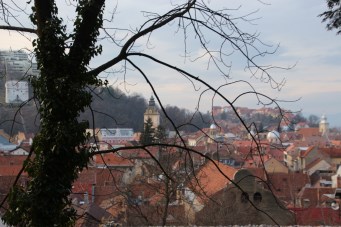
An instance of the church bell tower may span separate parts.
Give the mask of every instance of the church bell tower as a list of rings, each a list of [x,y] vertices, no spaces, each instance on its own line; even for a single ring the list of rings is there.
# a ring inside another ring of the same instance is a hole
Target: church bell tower
[[[147,121],[149,117],[152,121],[153,123],[153,128],[157,128],[160,124],[160,114],[155,104],[155,100],[154,99],[152,95],[149,101],[149,104],[144,114],[144,122],[148,122]]]

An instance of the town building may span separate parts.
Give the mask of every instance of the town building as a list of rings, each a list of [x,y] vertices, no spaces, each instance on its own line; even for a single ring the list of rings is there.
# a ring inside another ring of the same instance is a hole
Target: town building
[[[122,144],[128,141],[130,141],[134,139],[134,133],[132,128],[103,128],[99,130],[99,132],[98,137],[100,142],[104,142],[113,145],[118,144]]]
[[[153,128],[157,129],[160,124],[160,114],[157,107],[156,106],[155,101],[153,96],[152,95],[149,101],[149,104],[144,114],[144,122],[147,122],[148,119],[152,119],[151,120],[153,124]]]
[[[0,71],[3,76],[0,80],[0,96],[5,98],[5,100],[1,100],[2,103],[11,104],[19,104],[28,100],[30,95],[29,88],[30,86],[28,80],[30,76],[39,76],[39,71],[37,68],[37,63],[33,63],[29,58],[29,55],[25,52],[21,50],[16,51],[0,51]]]
[[[323,136],[327,138],[328,138],[329,130],[329,122],[327,121],[327,117],[324,115],[322,115],[319,125],[319,131],[321,134]]]

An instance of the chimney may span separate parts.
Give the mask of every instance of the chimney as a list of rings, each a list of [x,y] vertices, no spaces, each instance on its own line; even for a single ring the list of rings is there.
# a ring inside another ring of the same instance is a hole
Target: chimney
[[[89,204],[89,197],[88,192],[85,192],[84,195],[84,202],[85,204]]]
[[[92,184],[92,203],[94,203],[95,199],[95,184]]]
[[[341,188],[341,177],[339,174],[337,177],[337,188]]]

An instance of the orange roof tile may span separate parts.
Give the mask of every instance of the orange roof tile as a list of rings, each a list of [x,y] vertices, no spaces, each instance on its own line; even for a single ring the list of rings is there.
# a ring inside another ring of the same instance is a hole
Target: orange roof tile
[[[0,168],[0,176],[17,176],[20,171],[22,167],[23,166],[17,165],[1,165]],[[23,172],[22,175],[25,176],[28,174],[25,172]]]
[[[119,152],[121,157],[125,158],[129,158],[146,159],[152,159],[152,158],[148,152],[142,149],[135,149],[134,148],[127,150],[123,150]],[[159,147],[147,147],[148,151],[156,158],[159,151]]]
[[[333,158],[340,158],[341,156],[341,148],[329,147],[331,148],[320,148],[321,151]]]
[[[18,165],[22,166],[23,162],[25,161],[28,156],[24,155],[0,155],[0,166],[5,165]]]
[[[190,187],[194,189],[197,192],[202,193],[207,196],[211,196],[225,187],[234,179],[235,174],[238,170],[229,166],[228,166],[216,161],[213,162],[209,161],[202,167],[196,175],[196,179],[192,179],[190,183]],[[227,177],[223,176],[224,173]]]
[[[302,135],[304,137],[319,136],[320,136],[319,128],[301,128],[298,130],[298,134]]]
[[[109,166],[132,166],[134,165],[131,160],[121,157],[116,154],[110,153],[106,153],[108,154],[96,155],[95,157],[95,161],[97,165],[103,165],[105,164]]]

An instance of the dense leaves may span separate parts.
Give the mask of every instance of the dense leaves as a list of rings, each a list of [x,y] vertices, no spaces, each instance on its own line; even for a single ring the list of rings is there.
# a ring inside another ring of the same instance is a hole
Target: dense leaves
[[[322,22],[327,22],[326,28],[329,30],[337,29],[337,34],[341,34],[341,1],[339,0],[327,0],[327,3],[329,10],[326,11],[319,15],[320,16],[323,18]]]
[[[151,119],[149,118],[148,118],[144,125],[144,129],[142,133],[141,134],[140,139],[140,143],[143,145],[153,144],[155,141],[155,129],[153,127],[153,123]]]
[[[31,226],[70,226],[74,224],[75,212],[70,205],[69,196],[73,181],[77,178],[78,172],[88,165],[89,156],[85,144],[87,138],[84,132],[89,125],[87,121],[78,122],[79,115],[92,102],[92,95],[86,88],[90,86],[97,86],[103,83],[93,75],[86,74],[90,59],[101,51],[95,46],[98,30],[102,25],[102,12],[103,2],[96,1],[92,2],[80,1],[80,6],[83,10],[78,10],[78,18],[75,22],[75,30],[72,36],[73,44],[68,52],[66,44],[69,38],[61,21],[57,15],[57,8],[53,0],[41,1],[35,1],[34,13],[31,18],[33,23],[37,26],[38,38],[34,43],[37,62],[41,73],[40,77],[32,79],[35,97],[39,102],[40,126],[40,133],[35,138],[32,147],[34,158],[31,162],[27,162],[25,168],[31,179],[28,183],[26,190],[23,190],[20,185],[13,188],[9,198],[9,209],[4,216],[5,221],[10,225]],[[88,28],[89,19],[92,23]]]

